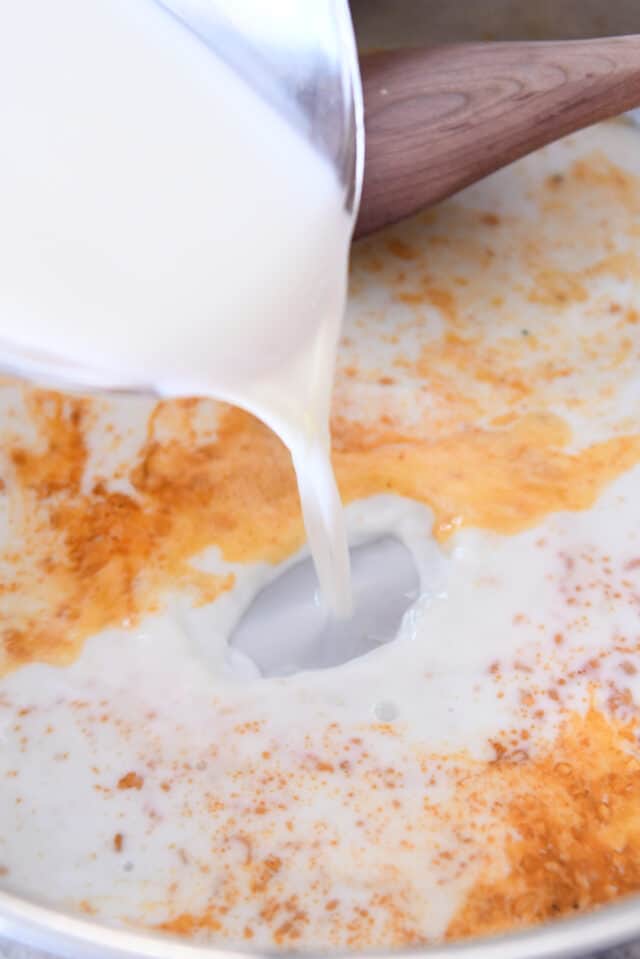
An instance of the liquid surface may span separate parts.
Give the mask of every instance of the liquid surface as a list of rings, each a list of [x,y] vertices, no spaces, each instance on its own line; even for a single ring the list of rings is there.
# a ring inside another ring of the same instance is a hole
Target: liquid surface
[[[613,123],[583,132],[520,162],[435,210],[356,247],[332,415],[333,457],[352,542],[372,550],[392,537],[410,553],[420,587],[395,636],[372,652],[334,668],[268,679],[237,667],[228,640],[258,592],[308,556],[290,456],[280,440],[255,418],[232,407],[197,400],[89,399],[2,385],[1,533],[0,856],[1,889],[103,922],[175,933],[197,942],[272,948],[393,947],[455,939],[549,921],[640,891],[640,653],[638,625],[640,586],[640,231],[640,154],[637,130]],[[381,594],[395,586],[384,550],[373,574]],[[276,617],[267,642],[275,649],[279,638]]]
[[[353,220],[344,210],[344,192],[328,163],[183,25],[152,0],[64,0],[55,7],[46,0],[27,0],[20,4],[0,2],[0,109],[4,147],[0,160],[0,356],[10,362],[13,344],[30,352],[32,370],[51,372],[42,357],[59,358],[53,370],[79,384],[153,388],[163,394],[216,396],[248,409],[270,425],[289,446],[298,475],[306,525],[323,591],[334,609],[345,615],[349,608],[349,565],[340,504],[328,456],[328,418],[336,348],[344,307],[347,258]]]

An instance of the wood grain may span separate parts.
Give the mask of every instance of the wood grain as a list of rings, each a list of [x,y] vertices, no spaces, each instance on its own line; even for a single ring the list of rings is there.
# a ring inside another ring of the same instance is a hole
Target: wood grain
[[[592,40],[557,42],[476,43],[400,50],[370,54],[361,58],[365,111],[366,147],[363,194],[355,236],[363,235],[418,211],[539,147],[590,124],[640,106],[640,35]]]

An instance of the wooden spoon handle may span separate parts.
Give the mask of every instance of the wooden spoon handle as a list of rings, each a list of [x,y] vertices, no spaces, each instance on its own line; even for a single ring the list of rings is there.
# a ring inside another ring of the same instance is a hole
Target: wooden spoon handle
[[[476,43],[375,53],[361,58],[365,109],[366,147],[363,195],[355,236],[363,235],[402,218],[449,195],[535,149],[573,131],[640,105],[640,35],[604,39],[560,42]]]

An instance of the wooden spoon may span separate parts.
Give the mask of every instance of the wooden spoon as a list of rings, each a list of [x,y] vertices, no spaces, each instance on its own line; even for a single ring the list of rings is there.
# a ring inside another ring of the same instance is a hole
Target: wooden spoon
[[[522,156],[573,131],[640,106],[640,34],[623,37],[563,42],[526,42],[474,43],[374,53],[361,58],[365,111],[366,149],[363,194],[355,235],[360,236],[397,221],[449,195]]]

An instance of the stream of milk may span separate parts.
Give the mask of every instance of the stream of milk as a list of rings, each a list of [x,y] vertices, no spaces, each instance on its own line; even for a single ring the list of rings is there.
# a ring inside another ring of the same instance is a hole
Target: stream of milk
[[[0,210],[0,356],[39,375],[55,372],[77,384],[152,388],[165,395],[211,395],[248,409],[275,430],[290,449],[297,474],[306,528],[323,594],[337,615],[347,616],[350,609],[349,559],[340,501],[330,461],[329,410],[336,347],[343,313],[352,216],[345,211],[343,190],[329,164],[192,34],[151,0],[19,0],[0,0]]]

